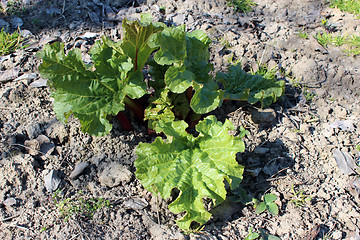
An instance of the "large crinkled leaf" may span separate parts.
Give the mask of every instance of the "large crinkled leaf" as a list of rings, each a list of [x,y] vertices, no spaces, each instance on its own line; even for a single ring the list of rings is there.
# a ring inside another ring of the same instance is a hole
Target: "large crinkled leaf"
[[[262,107],[266,107],[270,105],[283,95],[284,91],[284,81],[277,81],[274,79],[269,79],[259,75],[253,75],[249,74],[242,70],[241,65],[233,65],[228,68],[228,73],[217,72],[216,80],[223,83],[225,90],[224,99],[236,100],[247,101],[251,104],[256,104],[254,103],[261,102]]]
[[[216,120],[215,116],[209,116],[197,124],[196,129],[199,133],[198,137],[188,134],[185,129],[189,126],[184,121],[166,122],[160,122],[159,126],[167,137],[167,141],[158,136],[152,144],[140,143],[136,150],[137,158],[135,165],[137,169],[136,175],[146,189],[155,193],[160,193],[163,198],[169,198],[173,189],[176,188],[180,191],[179,196],[169,205],[169,209],[175,213],[185,212],[185,215],[176,222],[181,229],[189,229],[192,222],[196,222],[202,225],[210,219],[211,215],[204,207],[203,198],[210,198],[215,206],[223,202],[226,197],[226,192],[224,181],[226,179],[232,189],[238,186],[241,181],[243,172],[243,166],[239,165],[236,160],[236,153],[244,151],[244,144],[241,138],[243,135],[235,137],[228,134],[228,130],[235,129],[231,122],[227,120],[224,124]]]
[[[43,61],[39,68],[40,72],[44,78],[48,78],[50,85],[53,90],[52,95],[55,100],[54,105],[54,109],[59,119],[65,122],[71,113],[81,121],[82,131],[86,132],[92,135],[99,136],[109,133],[112,127],[108,120],[108,115],[115,115],[120,111],[124,110],[124,100],[125,96],[136,98],[143,96],[146,92],[146,85],[143,79],[143,74],[139,71],[133,71],[133,64],[130,58],[120,53],[118,49],[114,49],[115,44],[108,44],[112,41],[103,37],[103,42],[97,41],[90,53],[94,64],[91,70],[84,65],[82,58],[81,51],[78,49],[71,50],[66,56],[63,49],[65,44],[59,43],[55,43],[52,45],[46,45],[38,55]]]
[[[158,125],[159,121],[171,122],[175,120],[175,116],[173,112],[172,113],[172,108],[173,108],[171,100],[168,95],[170,90],[166,89],[165,88],[162,92],[157,94],[149,99],[150,104],[145,110],[144,119],[149,121],[148,122],[148,128],[154,130],[158,133],[160,133],[162,129],[158,129],[157,125]]]
[[[196,113],[201,114],[207,113],[217,108],[221,101],[221,91],[219,91],[215,82],[209,74],[213,67],[209,62],[209,52],[208,48],[211,41],[204,32],[198,30],[186,33],[185,26],[180,26],[176,28],[167,28],[162,31],[155,34],[149,39],[149,45],[154,48],[158,46],[159,50],[155,55],[154,59],[156,63],[160,65],[169,66],[166,70],[164,77],[165,85],[174,93],[182,93],[191,87],[195,90],[195,99],[191,102],[191,107]],[[161,73],[164,69],[155,66],[153,72]]]
[[[157,126],[160,121],[169,122],[174,121],[176,116],[177,119],[185,119],[188,115],[190,111],[190,107],[189,102],[185,94],[175,94],[170,92],[168,88],[166,88],[162,91],[149,98],[150,105],[145,109],[145,120],[148,120],[148,125],[149,129],[153,129],[158,133],[162,133],[162,129],[158,128]]]
[[[156,48],[150,47],[148,44],[148,40],[152,34],[162,30],[166,25],[157,24],[155,25],[151,23],[150,18],[145,18],[147,17],[142,16],[143,23],[139,23],[138,21],[127,21],[125,18],[123,22],[124,33],[124,37],[121,46],[122,49],[125,54],[132,59],[134,66],[134,70],[142,70],[144,66],[150,55]]]

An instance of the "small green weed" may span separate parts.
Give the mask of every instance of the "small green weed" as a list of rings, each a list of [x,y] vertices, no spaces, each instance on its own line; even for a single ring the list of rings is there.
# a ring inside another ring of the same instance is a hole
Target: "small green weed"
[[[330,0],[330,5],[331,7],[341,9],[339,10],[349,12],[351,13],[355,15],[356,15],[357,18],[360,18],[360,0]]]
[[[252,7],[256,5],[252,0],[227,0],[227,3],[229,7],[233,7],[236,12],[244,12],[244,13],[252,11]]]
[[[360,36],[355,36],[353,35],[349,37],[346,42],[347,44],[348,45],[346,50],[344,51],[348,54],[353,56],[358,55],[360,54]]]
[[[340,46],[344,45],[347,41],[347,37],[345,36],[341,36],[341,35],[339,36],[334,36],[332,39],[332,43],[336,46]]]
[[[252,226],[249,230],[249,231],[248,235],[243,239],[246,240],[254,240],[256,239],[261,235],[257,233],[253,230]]]
[[[306,39],[310,38],[309,37],[308,33],[303,30],[300,31],[296,34],[301,38]]]
[[[344,52],[351,56],[359,55],[360,53],[360,36],[351,35],[349,36],[336,35],[332,33],[321,32],[323,33],[318,33],[314,36],[313,36],[318,42],[318,43],[324,47],[326,47],[331,44],[335,45],[336,46],[345,46],[345,48]]]
[[[266,210],[268,210],[271,214],[275,215],[278,215],[279,212],[278,207],[274,202],[277,198],[277,196],[272,194],[267,194],[263,196],[263,201],[260,202],[259,200],[255,199],[253,199],[255,211],[258,215]]]
[[[356,148],[360,153],[360,144],[358,144],[357,146],[356,144]]]
[[[265,79],[272,80],[276,79],[276,74],[278,70],[279,69],[275,66],[271,68],[267,68],[269,67],[263,64],[258,63],[258,70],[254,72],[252,68],[251,70],[251,74],[254,75],[260,75],[264,77]]]
[[[281,239],[273,235],[267,235],[263,229],[260,229],[260,234],[254,231],[252,227],[250,229],[249,227],[249,232],[247,236],[243,239],[246,240],[254,240],[258,239],[265,240],[279,240]]]
[[[21,46],[21,44],[23,40],[19,31],[15,31],[14,33],[8,33],[3,30],[5,29],[2,29],[0,33],[0,56],[9,54],[17,49],[23,48],[26,46]]]
[[[303,194],[304,190],[295,191],[294,188],[294,186],[291,187],[292,199],[291,198],[290,202],[294,203],[295,206],[300,207],[301,207],[307,203],[305,202],[307,202],[311,201],[312,197],[309,195],[305,195]]]
[[[85,198],[84,196],[80,196],[77,198],[70,198],[62,199],[61,195],[61,191],[57,190],[53,195],[53,200],[55,204],[59,211],[61,217],[62,217],[67,221],[71,216],[75,215],[79,215],[88,218],[92,219],[95,212],[100,209],[104,207],[111,207],[109,201],[102,198]],[[80,190],[79,195],[84,195]]]
[[[50,227],[47,225],[44,226],[44,227],[40,229],[40,232],[44,232],[48,230]]]
[[[327,47],[331,42],[332,44],[332,35],[329,33],[324,32],[322,33],[317,33],[314,37],[318,42],[318,43],[324,47]]]

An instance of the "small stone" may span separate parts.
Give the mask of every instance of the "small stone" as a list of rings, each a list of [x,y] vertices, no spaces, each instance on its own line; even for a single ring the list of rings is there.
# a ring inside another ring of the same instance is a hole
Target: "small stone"
[[[137,197],[133,198],[132,198],[124,202],[124,207],[130,209],[137,210],[141,210],[145,208],[149,205],[147,201],[145,199]]]
[[[183,25],[185,22],[185,18],[186,18],[185,14],[178,14],[172,18],[172,20],[175,24],[175,25],[179,26],[177,25]]]
[[[52,192],[56,190],[58,188],[61,181],[61,180],[58,175],[58,171],[54,170],[51,170],[48,174],[44,176],[44,185],[48,192]]]
[[[82,38],[80,39],[87,40],[92,39],[97,37],[98,35],[98,33],[88,32],[87,32],[79,38]]]
[[[80,163],[77,163],[74,169],[71,173],[69,177],[71,179],[76,179],[85,169],[89,164],[88,162],[84,162]]]
[[[98,175],[99,179],[99,182],[103,185],[107,186],[111,188],[117,186],[122,182],[130,182],[132,175],[132,173],[124,166],[119,163],[115,162],[113,162],[106,166],[105,169]]]
[[[20,70],[20,68],[16,67],[14,68],[12,68],[5,71],[0,71],[0,82],[6,82],[16,79],[18,77]]]
[[[36,139],[36,141],[38,141],[40,148],[40,152],[44,154],[45,155],[49,155],[53,152],[55,148],[55,144],[47,137],[44,135],[39,135]]]
[[[341,240],[343,235],[341,231],[337,230],[335,231],[334,231],[332,235],[332,239],[337,240]]]
[[[8,198],[2,203],[6,206],[11,206],[16,205],[16,199],[14,198]]]
[[[33,156],[35,156],[39,153],[40,149],[40,145],[37,140],[33,139],[29,140],[26,140],[24,143],[24,144],[27,148],[28,153]]]
[[[47,79],[39,78],[39,79],[33,82],[29,85],[29,87],[34,88],[47,87],[47,81],[48,81]]]
[[[28,80],[32,80],[36,78],[37,76],[37,74],[35,73],[26,73],[22,75],[15,79],[15,81]]]
[[[13,28],[18,28],[22,26],[23,25],[23,21],[22,19],[18,17],[13,17],[15,18],[11,19],[11,22],[10,22]]]
[[[39,124],[40,123],[33,122],[32,123],[26,126],[25,131],[26,131],[29,138],[30,139],[35,139],[41,132],[41,128]]]

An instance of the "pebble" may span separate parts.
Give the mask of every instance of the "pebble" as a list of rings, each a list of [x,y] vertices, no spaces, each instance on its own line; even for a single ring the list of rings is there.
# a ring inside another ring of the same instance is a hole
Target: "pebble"
[[[40,124],[36,122],[31,122],[33,123],[28,124],[25,129],[30,140],[33,139],[34,139],[41,133],[41,129]]]
[[[74,170],[71,173],[69,177],[71,179],[76,179],[85,169],[85,168],[89,166],[89,163],[87,162],[76,163]]]
[[[135,197],[125,201],[124,203],[124,207],[130,209],[137,210],[141,210],[145,208],[149,205],[147,201],[146,200],[142,198]]]
[[[7,198],[4,202],[3,200],[3,204],[6,206],[11,206],[16,205],[17,202],[15,198]]]
[[[59,177],[59,175],[58,171],[54,170],[51,170],[49,173],[44,176],[44,185],[48,192],[50,192],[57,191],[55,190],[59,187],[61,180]]]
[[[9,69],[5,71],[0,71],[0,82],[6,82],[16,79],[18,77],[20,70],[20,68],[19,67],[15,67],[10,69]]]
[[[23,21],[22,19],[18,17],[13,17],[15,18],[12,18],[10,22],[12,27],[14,28],[18,28],[22,26],[23,25]]]
[[[39,79],[33,82],[29,85],[29,87],[34,88],[46,87],[48,86],[47,84],[48,80],[47,79],[39,78]]]

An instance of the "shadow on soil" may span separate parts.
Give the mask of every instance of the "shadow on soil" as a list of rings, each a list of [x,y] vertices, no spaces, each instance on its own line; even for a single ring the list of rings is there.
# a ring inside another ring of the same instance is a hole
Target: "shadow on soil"
[[[8,1],[7,6],[3,6],[2,11],[0,11],[0,18],[9,23],[12,30],[16,30],[16,22],[20,20],[16,18],[21,18],[23,25],[19,28],[30,30],[33,34],[37,34],[43,31],[52,31],[56,29],[73,28],[79,27],[97,30],[104,28],[104,21],[111,22],[109,16],[115,17],[116,13],[123,8],[138,7],[142,1],[138,0],[126,0],[104,1],[104,4],[100,1],[89,1],[81,0],[77,1],[67,0],[56,0],[52,1],[36,0],[29,4],[25,4],[20,1]]]

